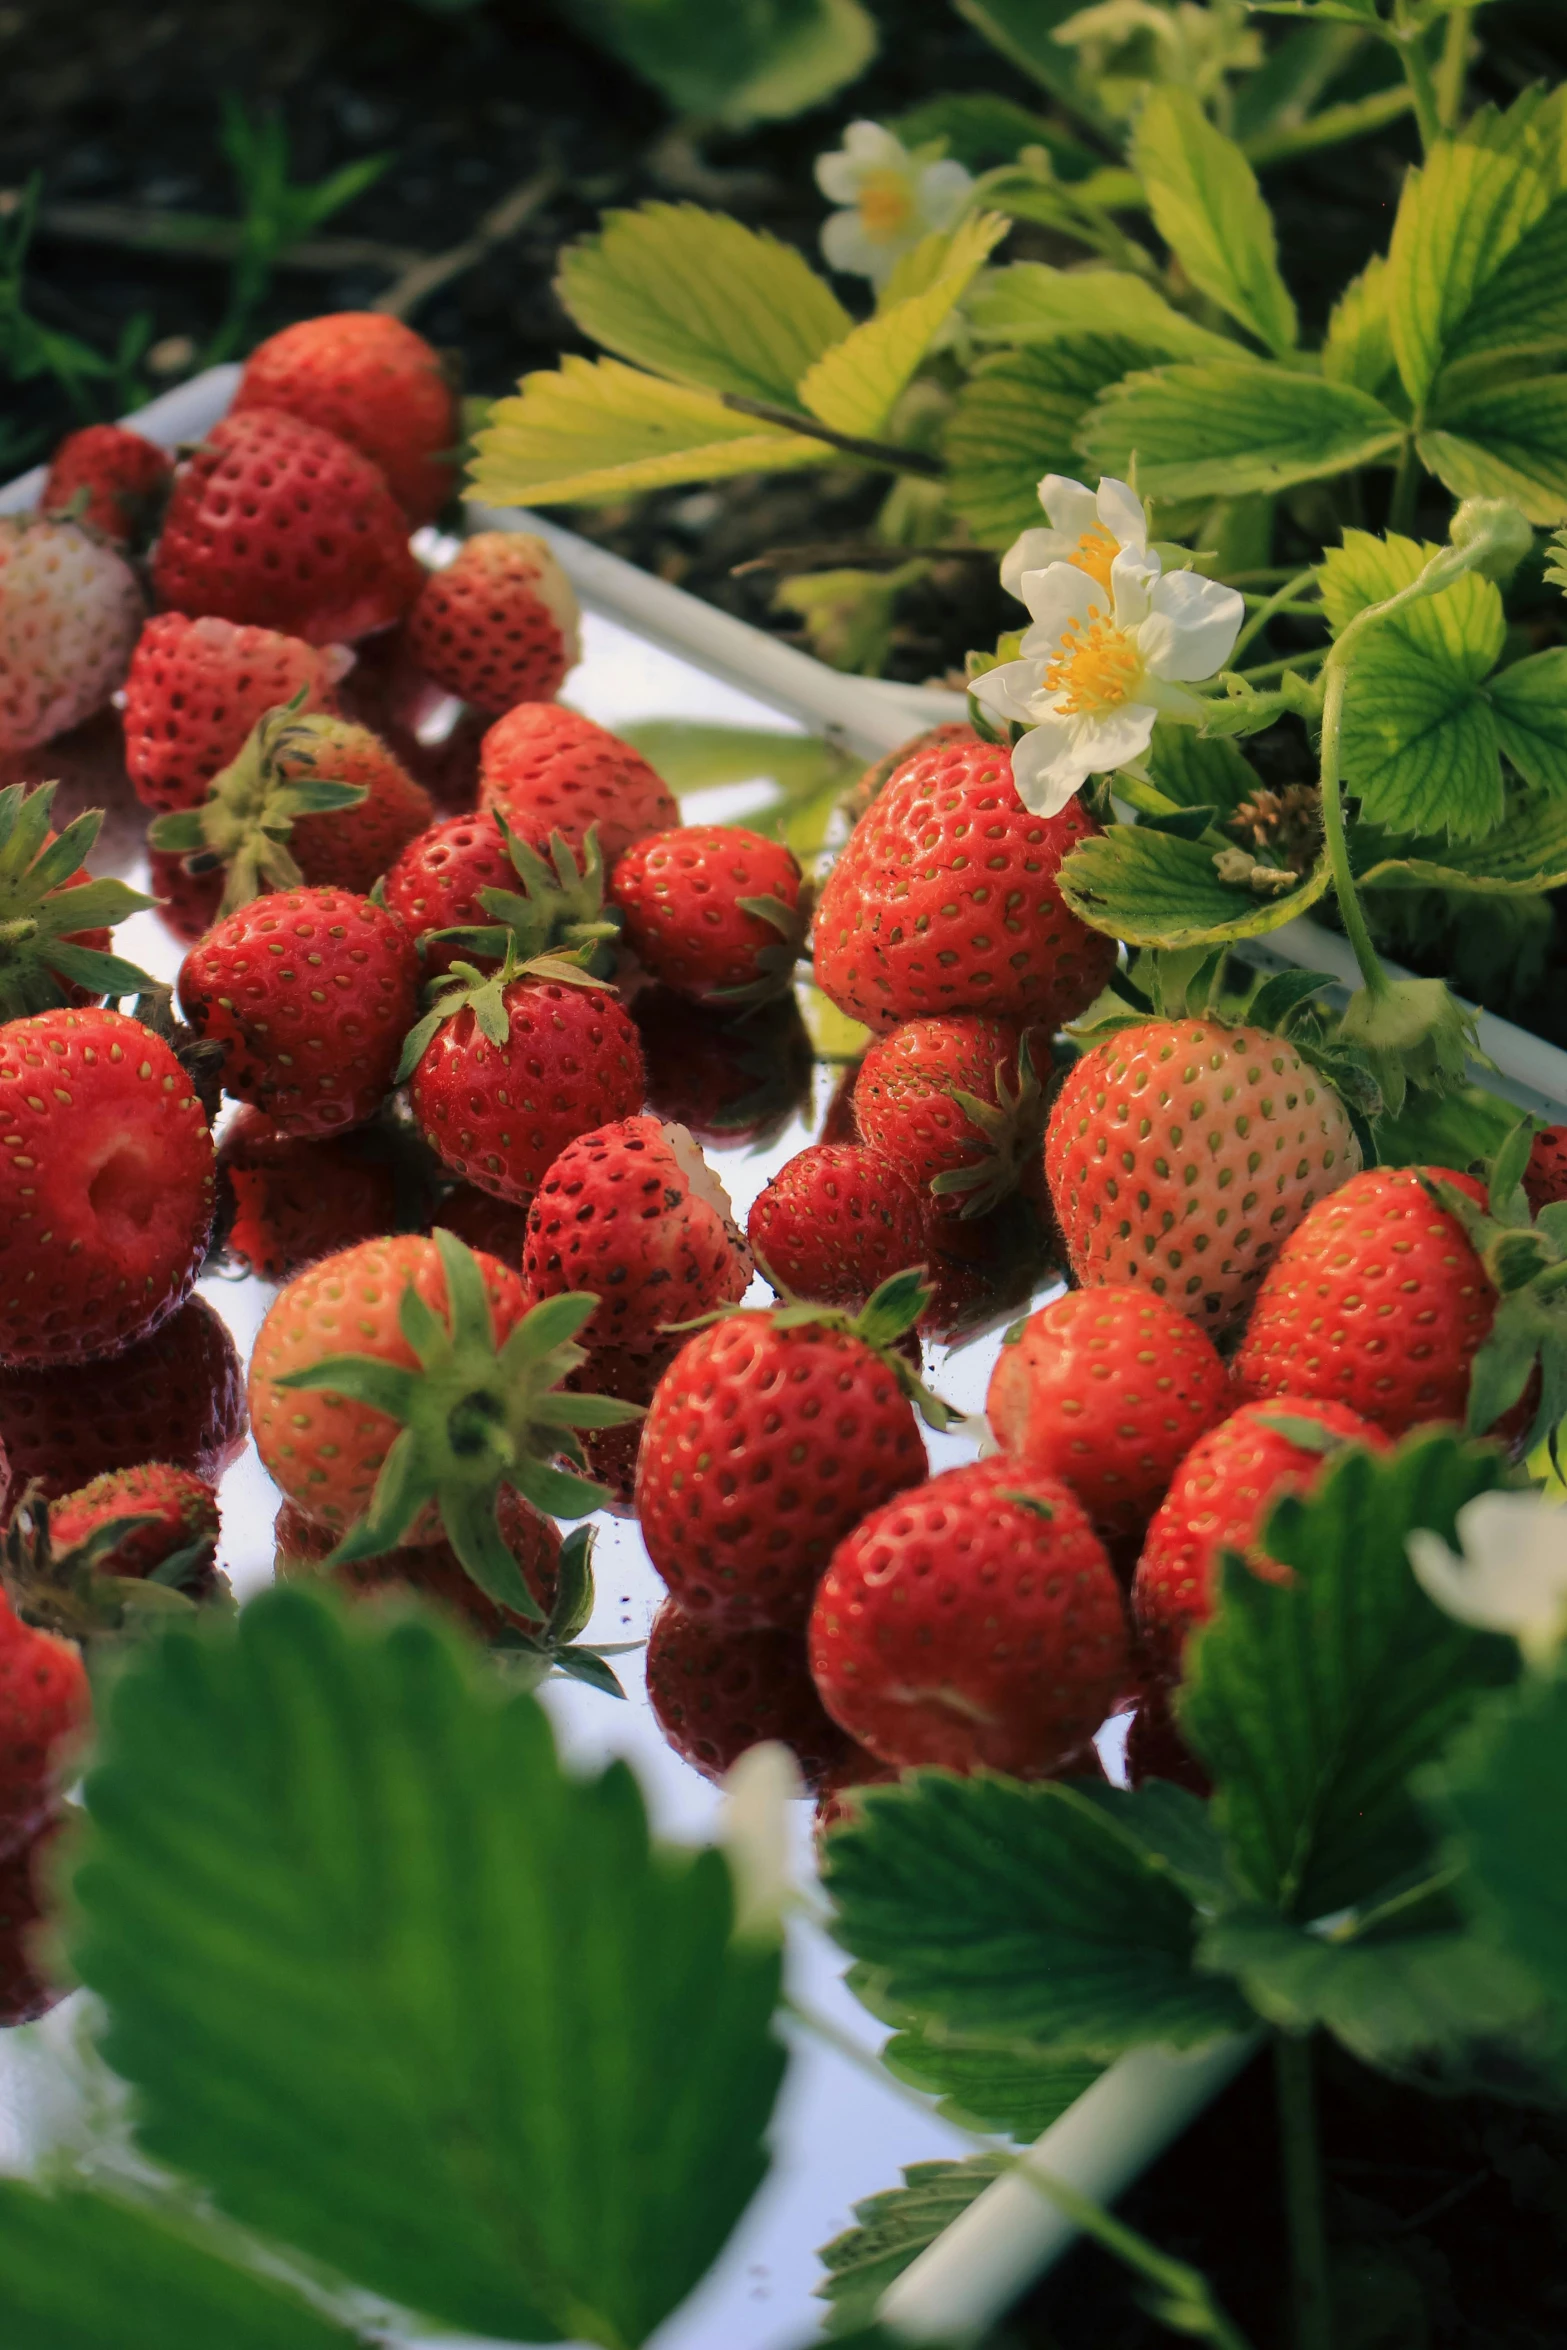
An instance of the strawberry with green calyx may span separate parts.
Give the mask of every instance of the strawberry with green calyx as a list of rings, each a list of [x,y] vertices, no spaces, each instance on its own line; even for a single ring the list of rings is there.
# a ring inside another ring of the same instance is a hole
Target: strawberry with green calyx
[[[634,841],[617,860],[610,895],[626,922],[627,943],[652,978],[688,997],[741,1011],[764,1004],[790,990],[809,927],[812,897],[798,860],[787,845],[737,825],[681,825]]]
[[[863,1142],[904,1169],[942,1217],[974,1218],[994,1207],[1035,1167],[1045,1131],[1046,1103],[1033,1064],[1030,1037],[1009,1020],[973,1011],[910,1020],[872,1042],[862,1062],[854,1089],[854,1113]]]
[[[437,1232],[431,1241],[371,1242],[310,1269],[280,1294],[259,1334],[251,1368],[251,1414],[263,1462],[284,1490],[325,1523],[347,1519],[367,1478],[375,1476],[368,1507],[349,1526],[330,1563],[368,1558],[441,1528],[471,1576],[496,1603],[536,1623],[543,1617],[498,1529],[497,1494],[504,1484],[555,1517],[580,1517],[601,1504],[603,1491],[578,1473],[583,1458],[573,1430],[612,1427],[640,1416],[637,1408],[609,1398],[562,1392],[561,1383],[586,1357],[574,1341],[598,1300],[578,1293],[529,1309],[519,1281],[494,1261],[478,1259],[448,1232]],[[301,1397],[333,1396],[353,1407],[354,1460],[347,1460],[336,1435],[346,1432],[342,1412],[320,1414],[317,1426]],[[499,1343],[489,1286],[498,1276],[509,1326]],[[340,1354],[332,1342],[346,1326],[364,1337],[364,1351]],[[444,1314],[423,1290],[444,1293]],[[551,1465],[563,1453],[573,1469]]]
[[[87,877],[84,868],[104,818],[100,809],[81,814],[57,836],[50,829],[50,815],[56,786],[52,781],[30,791],[20,782],[0,791],[0,1018],[12,1019],[101,997],[136,994],[154,984],[142,970],[107,951],[109,927],[154,902],[117,879]]]
[[[327,713],[305,710],[303,689],[287,704],[262,715],[235,758],[215,777],[201,806],[156,817],[147,836],[154,851],[183,856],[189,875],[222,870],[226,878],[218,914],[228,915],[261,895],[307,884],[331,884],[366,892],[402,849],[430,821],[430,799],[370,731]]]
[[[227,1583],[210,1572],[210,1544],[183,1542],[147,1573],[118,1571],[139,1542],[156,1535],[160,1524],[157,1510],[137,1511],[129,1501],[122,1515],[98,1514],[93,1525],[77,1527],[75,1539],[61,1538],[53,1522],[59,1511],[37,1495],[25,1498],[12,1515],[0,1545],[0,1573],[5,1599],[20,1621],[34,1629],[83,1646],[109,1636],[133,1633],[170,1614],[186,1614],[199,1598],[228,1597]]]
[[[548,862],[513,830],[500,809],[488,813],[502,833],[508,857],[521,885],[520,892],[485,884],[476,892],[478,907],[492,918],[487,925],[458,925],[427,932],[420,942],[426,952],[436,948],[448,970],[460,958],[474,963],[499,962],[509,953],[521,964],[551,953],[574,957],[590,975],[607,979],[613,972],[622,919],[618,909],[605,904],[605,875],[596,825],[588,829],[580,862],[572,846],[558,830],[550,835]],[[397,912],[396,868],[388,878],[387,903]],[[406,858],[419,848],[416,840],[404,854]]]
[[[1421,1178],[1430,1198],[1462,1227],[1497,1297],[1490,1329],[1474,1352],[1469,1379],[1467,1425],[1472,1433],[1506,1430],[1533,1404],[1524,1449],[1555,1436],[1567,1414],[1567,1201],[1551,1202],[1532,1217],[1525,1185],[1535,1139],[1535,1121],[1525,1118],[1512,1131],[1495,1156],[1484,1205],[1442,1170],[1427,1171]]]

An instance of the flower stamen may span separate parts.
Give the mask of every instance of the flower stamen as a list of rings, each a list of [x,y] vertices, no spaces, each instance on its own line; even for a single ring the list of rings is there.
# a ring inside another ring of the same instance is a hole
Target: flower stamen
[[[1102,523],[1096,522],[1079,537],[1076,548],[1069,560],[1078,568],[1087,573],[1109,593],[1112,586],[1112,566],[1119,549],[1115,535]]]
[[[1131,698],[1142,673],[1142,662],[1135,641],[1095,608],[1090,611],[1086,628],[1080,620],[1072,619],[1061,635],[1058,652],[1046,670],[1043,682],[1048,694],[1067,697],[1056,704],[1059,715],[1073,716],[1097,710],[1119,708]]]
[[[907,173],[892,168],[868,171],[861,179],[857,203],[860,219],[867,236],[876,243],[892,242],[902,236],[911,223],[914,207],[914,193]]]

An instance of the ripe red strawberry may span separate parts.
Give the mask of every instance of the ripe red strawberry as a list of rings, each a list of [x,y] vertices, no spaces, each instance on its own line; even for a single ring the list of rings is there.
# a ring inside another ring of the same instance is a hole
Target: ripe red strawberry
[[[855,1121],[864,1142],[905,1169],[929,1205],[926,1212],[948,1220],[980,1214],[1015,1189],[1036,1164],[1046,1107],[1033,1067],[1032,1046],[1047,1041],[991,1014],[960,1013],[907,1021],[872,1042],[860,1066],[854,1093]]]
[[[818,1841],[839,1825],[852,1824],[861,1814],[862,1808],[857,1799],[869,1787],[895,1783],[902,1777],[898,1766],[884,1762],[844,1734],[844,1752],[841,1760],[825,1774],[818,1788],[815,1825]]]
[[[1109,1285],[1068,1293],[1036,1311],[1007,1338],[994,1366],[986,1401],[987,1420],[1003,1451],[1061,1479],[1076,1493],[1102,1537],[1117,1538],[1141,1532],[1192,1444],[1223,1418],[1230,1405],[1227,1372],[1212,1343],[1196,1325],[1162,1300],[1135,1286]]]
[[[856,1321],[825,1307],[736,1312],[689,1340],[662,1377],[644,1426],[635,1497],[648,1555],[674,1597],[685,1610],[732,1630],[768,1625],[799,1629],[834,1546],[868,1511],[926,1476],[926,1460],[911,1396],[941,1425],[946,1411],[920,1390],[894,1346],[919,1310],[920,1290],[913,1281],[888,1284]]]
[[[383,898],[419,943],[426,976],[441,976],[461,961],[483,971],[497,967],[509,950],[525,962],[547,953],[581,954],[584,969],[607,978],[615,967],[619,919],[604,907],[604,877],[595,834],[590,830],[581,860],[557,837],[547,861],[506,829],[505,822],[488,810],[435,823],[409,842],[387,874]]]
[[[69,1985],[51,1980],[50,1969],[39,1945],[48,1919],[45,1885],[59,1822],[51,1820],[0,1860],[0,2027],[8,2028],[36,2020],[65,1998]]]
[[[581,1517],[601,1499],[598,1488],[551,1463],[570,1449],[572,1427],[610,1427],[641,1415],[610,1399],[562,1393],[559,1382],[586,1357],[571,1341],[594,1301],[562,1297],[532,1310],[519,1276],[440,1231],[431,1239],[410,1235],[371,1241],[305,1271],[278,1295],[258,1335],[250,1367],[251,1416],[260,1458],[283,1492],[321,1525],[344,1537],[333,1556],[341,1563],[444,1537],[492,1600],[527,1617],[538,1612],[497,1521],[497,1495],[507,1486],[552,1515]]]
[[[686,1130],[637,1115],[595,1129],[570,1142],[548,1168],[530,1210],[522,1274],[535,1300],[585,1290],[600,1300],[582,1332],[584,1343],[646,1353],[667,1342],[669,1326],[695,1319],[742,1298],[752,1275],[750,1253],[733,1222],[729,1199]]]
[[[0,1854],[7,1854],[36,1833],[50,1816],[73,1776],[92,1720],[91,1698],[81,1653],[75,1644],[25,1623],[0,1592]]]
[[[553,703],[523,703],[506,713],[485,734],[481,752],[480,804],[495,809],[530,846],[542,853],[557,830],[571,848],[580,850],[595,824],[607,869],[633,841],[679,824],[678,804],[643,756],[602,727]]]
[[[952,1469],[876,1508],[839,1542],[816,1597],[809,1628],[810,1667],[828,1712],[860,1743],[888,1763],[1002,1771],[1022,1778],[1046,1777],[1083,1752],[1128,1678],[1129,1647],[1123,1602],[1108,1560],[1080,1502],[1066,1485],[1030,1465],[1001,1459]]]
[[[1100,830],[1075,799],[1052,819],[1031,815],[1016,796],[1005,748],[962,741],[920,752],[898,771],[860,820],[825,884],[814,925],[817,982],[844,1012],[875,1029],[931,1014],[977,1011],[1053,1028],[1087,1008],[1104,986],[1115,963],[1115,943],[1084,925],[1062,902],[1055,878],[1062,859],[1076,843]]]
[[[792,993],[737,1018],[720,1007],[696,1005],[664,988],[640,992],[631,1008],[646,1058],[648,1105],[660,1118],[683,1125],[705,1146],[731,1149],[745,1143],[759,1149],[772,1142],[809,1099],[814,1061],[810,1038]]]
[[[1522,1184],[1531,1211],[1537,1216],[1543,1207],[1567,1199],[1567,1126],[1558,1125],[1546,1128],[1534,1135]]]
[[[383,900],[422,945],[425,972],[432,977],[450,970],[455,960],[464,959],[462,943],[430,939],[430,933],[460,926],[478,927],[490,919],[479,899],[483,889],[514,889],[517,878],[502,826],[488,810],[439,819],[407,843],[387,872]]]
[[[399,1074],[408,1081],[410,1106],[426,1139],[447,1166],[479,1187],[514,1203],[532,1199],[554,1159],[576,1136],[641,1110],[646,1079],[636,1029],[612,993],[548,957],[537,967],[509,962],[487,980],[461,966],[439,983],[436,1006],[409,1034]]]
[[[292,1501],[284,1501],[275,1521],[276,1575],[284,1580],[324,1577],[352,1596],[374,1599],[405,1591],[449,1614],[482,1640],[493,1641],[508,1628],[532,1631],[538,1621],[499,1606],[475,1583],[448,1541],[404,1546],[374,1557],[328,1565],[336,1536],[306,1516]],[[547,1617],[555,1603],[562,1542],[556,1523],[508,1488],[502,1488],[497,1516],[501,1536],[542,1616]]]
[[[233,1097],[256,1105],[284,1134],[310,1136],[350,1127],[371,1117],[393,1088],[404,1037],[417,1016],[418,970],[414,945],[396,919],[366,898],[335,888],[315,888],[261,898],[219,922],[185,958],[177,988],[185,1016],[197,1033],[229,1045],[222,1084]]]
[[[39,503],[42,513],[88,524],[119,545],[140,548],[150,539],[173,478],[174,465],[167,452],[137,433],[115,424],[96,424],[68,434],[55,451]]]
[[[1083,1284],[1141,1283],[1216,1333],[1241,1320],[1280,1249],[1314,1205],[1356,1173],[1360,1149],[1344,1106],[1330,1085],[1279,1035],[1197,1019],[1142,1021],[1113,1035],[1084,1055],[1069,1075],[1052,1109],[1045,1147],[1045,1172],[1074,1273]]]
[[[302,694],[305,711],[333,710],[339,656],[272,629],[248,627],[211,615],[194,619],[172,611],[149,618],[138,640],[125,683],[125,760],[138,799],[157,811],[199,806],[214,779],[240,754],[256,722],[270,710],[290,705]]]
[[[521,1274],[527,1234],[528,1206],[505,1201],[470,1184],[458,1183],[438,1200],[429,1220],[432,1225],[451,1231],[471,1249],[494,1257]]]
[[[120,1351],[147,1336],[183,1302],[200,1267],[212,1221],[215,1184],[213,1147],[204,1112],[172,1050],[141,1023],[111,1010],[48,1011],[0,1027],[0,1358],[32,1365],[77,1362]]]
[[[218,1152],[219,1185],[226,1185],[232,1210],[224,1240],[224,1256],[237,1267],[272,1283],[286,1280],[307,1265],[367,1239],[397,1231],[402,1220],[396,1171],[389,1153],[372,1149],[359,1134],[318,1141],[281,1132],[261,1110],[246,1104],[225,1130]]]
[[[792,1750],[807,1788],[814,1791],[845,1756],[849,1741],[825,1712],[810,1676],[800,1634],[771,1628],[738,1633],[689,1615],[668,1599],[654,1617],[646,1652],[646,1685],[652,1711],[669,1745],[708,1780],[720,1782],[744,1752],[765,1741],[779,1741]]]
[[[858,1308],[890,1274],[926,1262],[925,1216],[920,1194],[898,1163],[865,1145],[851,1142],[811,1144],[791,1158],[754,1201],[748,1220],[748,1237],[759,1271],[795,1297]]]
[[[338,693],[344,712],[382,738],[408,771],[430,794],[443,813],[473,810],[478,800],[481,746],[490,721],[441,689],[414,664],[407,645],[406,627],[397,627],[360,643]]]
[[[211,1483],[186,1470],[157,1462],[104,1473],[55,1504],[49,1511],[49,1536],[56,1554],[78,1549],[117,1520],[140,1518],[150,1522],[124,1535],[93,1562],[100,1575],[142,1579],[163,1568],[162,1579],[185,1591],[211,1585],[220,1526],[217,1495]],[[177,1561],[177,1576],[168,1570]]]
[[[407,545],[407,522],[378,467],[336,435],[272,408],[255,407],[224,417],[179,467],[152,568],[159,607],[279,630],[319,645],[352,640],[398,620],[416,596],[423,574]]]
[[[485,532],[466,539],[452,564],[428,577],[407,621],[409,654],[435,683],[493,719],[522,702],[549,702],[581,656],[578,606],[572,587],[543,539],[523,533]]]
[[[102,811],[82,813],[57,836],[49,822],[56,786],[51,781],[31,791],[19,782],[0,790],[0,1021],[66,1005],[82,1006],[112,994],[136,992],[153,984],[144,973],[110,953],[110,924],[146,906],[149,900],[117,879],[91,879],[84,865],[100,834]]]
[[[1287,1241],[1263,1284],[1234,1365],[1235,1382],[1244,1398],[1297,1397],[1340,1402],[1395,1436],[1425,1421],[1465,1421],[1471,1363],[1496,1318],[1497,1295],[1459,1220],[1434,1202],[1421,1179],[1444,1182],[1483,1206],[1485,1188],[1467,1174],[1441,1169],[1380,1168],[1361,1172],[1313,1209]]]
[[[115,1357],[65,1369],[0,1369],[0,1446],[11,1470],[0,1513],[7,1514],[30,1484],[51,1499],[72,1492],[103,1472],[155,1461],[174,1463],[215,1485],[243,1448],[247,1426],[242,1365],[229,1330],[200,1295],[193,1296],[150,1337]]]
[[[455,393],[435,349],[409,326],[385,313],[349,311],[299,321],[261,342],[247,361],[234,402],[235,411],[281,411],[341,438],[376,464],[411,526],[433,521],[454,493],[456,458],[462,435]]]
[[[923,730],[868,766],[844,795],[841,805],[851,824],[857,823],[893,778],[912,760],[929,752],[959,744],[971,746],[984,740],[967,721],[947,721]]]
[[[1286,1493],[1308,1491],[1343,1444],[1357,1442],[1381,1451],[1389,1440],[1380,1428],[1338,1402],[1289,1399],[1242,1406],[1200,1438],[1172,1477],[1167,1494],[1149,1525],[1133,1586],[1133,1612],[1152,1669],[1166,1680],[1177,1676],[1187,1633],[1212,1616],[1220,1554],[1234,1550],[1263,1578],[1282,1582],[1289,1574],[1260,1549],[1260,1539],[1273,1505]]]
[[[737,826],[697,825],[651,834],[626,849],[615,865],[609,896],[624,916],[626,942],[652,978],[686,996],[738,1006],[763,1002],[790,989],[808,925],[809,904],[799,863],[788,846]]]
[[[134,573],[118,553],[74,524],[28,517],[0,516],[0,752],[23,751],[77,726],[102,707],[123,680],[143,620],[144,604]]]
[[[221,866],[195,874],[187,873],[185,856],[154,850],[148,852],[149,888],[154,897],[161,923],[178,942],[189,945],[203,939],[218,917],[225,879]]]

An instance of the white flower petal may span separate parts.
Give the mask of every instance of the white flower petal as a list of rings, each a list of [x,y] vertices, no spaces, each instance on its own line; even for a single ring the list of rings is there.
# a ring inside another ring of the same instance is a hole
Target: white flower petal
[[[1139,697],[1149,703],[1161,717],[1197,727],[1204,725],[1210,713],[1211,704],[1182,685],[1161,678],[1145,667],[1139,681]],[[1140,651],[1144,639],[1140,631],[1138,641]]]
[[[1037,716],[1035,704],[1042,682],[1041,664],[1020,659],[1000,665],[971,681],[970,690],[981,705],[999,718],[1026,724],[1033,723]]]
[[[949,229],[966,201],[973,184],[972,175],[956,159],[943,159],[925,168],[920,174],[917,195],[918,206],[929,228],[943,231]]]
[[[912,160],[907,149],[889,128],[872,120],[862,118],[848,124],[843,136],[844,149],[859,166],[876,169],[909,167]]]
[[[1073,544],[1095,525],[1098,517],[1096,495],[1084,485],[1068,477],[1048,473],[1038,484],[1039,500],[1052,527],[1066,536]]]
[[[737,1940],[766,1943],[780,1939],[785,1918],[799,1898],[794,1877],[790,1805],[805,1793],[795,1756],[787,1746],[771,1740],[745,1751],[726,1775],[719,1832],[734,1884],[734,1933]]]
[[[1125,547],[1118,552],[1111,565],[1111,583],[1116,624],[1127,632],[1136,629],[1146,620],[1155,600],[1153,592],[1160,577],[1160,560],[1157,553],[1148,553],[1134,547]]]
[[[1408,1536],[1406,1546],[1415,1576],[1434,1603],[1458,1620],[1477,1628],[1511,1634],[1528,1653],[1545,1656],[1555,1649],[1567,1627],[1567,1514],[1535,1493],[1491,1492],[1477,1497],[1458,1510],[1456,1524],[1463,1555],[1460,1560],[1434,1532],[1419,1529]]]
[[[1072,622],[1085,622],[1092,611],[1105,612],[1107,600],[1104,588],[1092,575],[1070,562],[1050,562],[1044,569],[1024,572],[1019,591],[1036,625],[1025,637],[1022,648],[1024,654],[1047,650],[1053,655],[1058,639]]]
[[[873,246],[865,231],[857,210],[843,210],[834,213],[823,223],[820,233],[820,246],[829,267],[841,273],[875,277],[877,270],[884,266],[884,250]]]
[[[1013,747],[1014,784],[1025,806],[1035,813],[1047,816],[1058,814],[1091,774],[1110,771],[1147,751],[1155,721],[1152,708],[1131,703],[1112,713],[1070,716],[1050,712]]]
[[[1111,773],[1130,761],[1143,757],[1150,745],[1156,714],[1151,704],[1130,701],[1115,710],[1084,714],[1077,722],[1082,729],[1083,751],[1092,753],[1091,773]]]
[[[1147,544],[1147,517],[1142,503],[1128,485],[1112,477],[1102,477],[1095,500],[1097,518],[1115,537],[1119,546],[1145,549]]]
[[[1188,570],[1164,576],[1152,590],[1152,612],[1140,631],[1139,644],[1148,670],[1167,679],[1194,681],[1209,678],[1221,669],[1232,651],[1244,618],[1244,600],[1237,591]]]
[[[1052,528],[1036,527],[1023,531],[1003,556],[1000,569],[1001,582],[1006,591],[1021,601],[1021,580],[1025,571],[1042,569],[1054,562],[1069,560],[1077,542]]]
[[[857,202],[860,170],[851,157],[840,150],[818,156],[814,166],[816,182],[820,192],[835,205],[853,205]]]

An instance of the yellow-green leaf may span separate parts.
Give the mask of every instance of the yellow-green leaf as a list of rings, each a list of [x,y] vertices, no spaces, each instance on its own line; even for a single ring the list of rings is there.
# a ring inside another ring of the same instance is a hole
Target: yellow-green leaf
[[[1071,335],[1030,350],[997,353],[978,362],[960,391],[944,435],[950,501],[981,545],[1004,550],[1021,530],[1040,521],[1037,486],[1045,473],[1077,471],[1076,433],[1095,396],[1150,357],[1146,346],[1117,336]]]
[[[1130,337],[1154,352],[1174,358],[1235,357],[1235,342],[1178,312],[1145,280],[1130,273],[1100,267],[1066,270],[1028,261],[997,270],[980,282],[966,308],[975,341],[1024,347],[1051,342],[1071,333],[1118,334]]]
[[[811,413],[839,432],[872,437],[885,433],[895,407],[938,332],[1009,224],[1000,214],[981,214],[963,222],[948,241],[944,267],[922,290],[894,304],[855,329],[812,365],[799,383],[799,398]]]
[[[1496,584],[1471,571],[1460,577],[1441,593],[1412,603],[1376,629],[1391,634],[1459,679],[1476,684],[1488,674],[1502,652],[1506,620]],[[1346,531],[1341,547],[1329,551],[1318,573],[1326,615],[1336,636],[1362,608],[1384,601],[1410,584],[1439,548],[1394,534],[1382,539],[1361,530]]]
[[[615,362],[566,356],[558,372],[543,371],[524,377],[517,395],[497,401],[476,441],[468,495],[493,504],[605,502],[654,488],[748,472],[799,468],[831,460],[834,450],[803,435],[764,429],[710,394],[675,385]]]
[[[1531,896],[1567,885],[1567,799],[1553,795],[1519,797],[1503,822],[1483,839],[1454,847],[1417,840],[1406,854],[1376,860],[1358,878],[1362,886],[1380,888],[1442,887],[1486,895]]]
[[[830,288],[794,249],[729,217],[693,205],[653,203],[632,211],[611,212],[600,232],[564,250],[556,288],[577,325],[618,355],[683,383],[794,406],[796,383],[819,355],[850,332],[853,322]]]
[[[1422,460],[1457,497],[1496,496],[1513,500],[1534,524],[1550,526],[1567,518],[1567,374],[1507,382],[1460,400],[1443,398],[1433,427],[1420,435],[1418,445]]]
[[[1259,897],[1219,878],[1211,846],[1145,827],[1119,824],[1078,845],[1061,865],[1058,878],[1062,896],[1084,922],[1131,945],[1170,948],[1222,943],[1266,934],[1309,909],[1328,889],[1330,878],[1325,856],[1299,886],[1277,896]]]
[[[1354,385],[1253,360],[1179,364],[1129,376],[1109,389],[1086,418],[1078,440],[1084,456],[1097,470],[1125,477],[1134,460],[1142,494],[1178,499],[1240,495],[1334,475],[1391,456],[1404,431],[1389,409]]]
[[[1283,356],[1295,347],[1298,330],[1295,306],[1279,272],[1273,220],[1243,150],[1210,123],[1194,95],[1183,89],[1166,87],[1156,90],[1141,112],[1134,139],[1133,163],[1145,186],[1155,224],[1192,282],[1273,352]]]
[[[1321,357],[1323,375],[1331,381],[1350,384],[1374,396],[1382,391],[1394,367],[1388,307],[1388,264],[1382,256],[1374,256],[1365,269],[1348,285],[1331,314]]]

